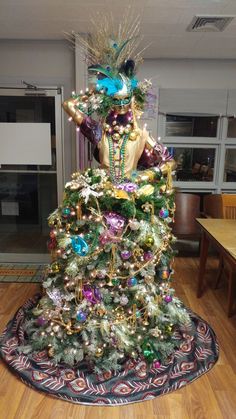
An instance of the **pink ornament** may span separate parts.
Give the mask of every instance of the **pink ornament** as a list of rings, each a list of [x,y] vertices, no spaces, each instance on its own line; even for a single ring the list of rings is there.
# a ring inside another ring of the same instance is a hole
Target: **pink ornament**
[[[153,368],[158,369],[160,368],[161,364],[158,360],[155,360],[153,363]]]
[[[170,303],[172,300],[172,296],[170,295],[166,295],[164,299],[166,303]]]
[[[150,251],[144,252],[144,256],[143,254],[144,260],[145,262],[150,261],[153,257],[153,253]]]

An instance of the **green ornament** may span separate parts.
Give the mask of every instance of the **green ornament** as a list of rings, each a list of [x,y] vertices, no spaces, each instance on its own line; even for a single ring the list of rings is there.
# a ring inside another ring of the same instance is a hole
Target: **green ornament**
[[[114,278],[112,279],[112,283],[114,286],[118,286],[120,283],[120,282],[118,278]]]

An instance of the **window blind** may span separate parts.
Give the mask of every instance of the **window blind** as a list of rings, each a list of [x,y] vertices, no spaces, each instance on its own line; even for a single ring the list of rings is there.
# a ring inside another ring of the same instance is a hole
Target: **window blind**
[[[165,88],[160,89],[159,110],[161,113],[168,114],[210,115],[225,115],[227,107],[227,90],[221,89],[185,89]],[[236,89],[235,92],[235,106],[236,104]],[[236,112],[236,106],[235,108],[235,114]]]

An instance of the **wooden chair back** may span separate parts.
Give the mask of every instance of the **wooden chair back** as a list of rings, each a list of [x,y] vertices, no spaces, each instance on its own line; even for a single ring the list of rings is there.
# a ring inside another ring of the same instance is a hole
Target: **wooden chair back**
[[[220,194],[212,194],[204,196],[203,201],[203,216],[207,218],[223,218],[222,196],[221,194]]]
[[[175,221],[173,225],[173,233],[176,237],[180,239],[189,238],[189,239],[194,238],[199,238],[200,232],[199,228],[196,222],[195,218],[200,217],[200,196],[188,193],[184,193],[178,192],[180,193],[176,193],[175,198],[176,209],[175,216]]]
[[[223,218],[228,219],[236,219],[236,194],[222,194],[222,204],[223,214]]]

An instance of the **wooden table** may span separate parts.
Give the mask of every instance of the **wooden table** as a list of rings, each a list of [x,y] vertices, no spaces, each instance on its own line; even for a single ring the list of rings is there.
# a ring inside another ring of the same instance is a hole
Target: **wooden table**
[[[220,256],[226,261],[229,266],[229,278],[228,299],[227,308],[228,316],[230,316],[232,311],[233,301],[233,277],[236,270],[236,220],[207,218],[201,219],[197,218],[196,220],[200,226],[202,230],[202,235],[200,257],[200,262],[198,280],[198,285],[197,296],[201,297],[203,290],[203,286],[206,263],[208,252],[209,244],[212,243],[216,247],[219,252]]]

